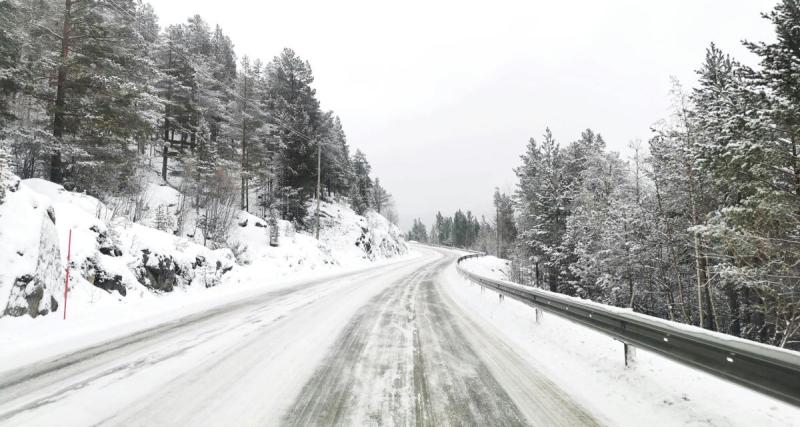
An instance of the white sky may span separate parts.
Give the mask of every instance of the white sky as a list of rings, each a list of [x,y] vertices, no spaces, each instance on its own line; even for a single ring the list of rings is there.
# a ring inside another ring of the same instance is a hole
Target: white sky
[[[237,54],[269,60],[288,46],[312,64],[318,96],[324,109],[333,109],[341,118],[351,146],[365,152],[382,184],[395,196],[403,229],[410,227],[413,218],[421,217],[428,227],[437,209],[450,216],[458,208],[489,215],[494,187],[511,192],[517,183],[513,173],[530,135],[539,138],[548,125],[562,145],[577,138],[587,126],[603,135],[611,148],[622,151],[631,139],[650,137],[649,126],[666,115],[671,75],[679,78],[687,88],[694,84],[694,74],[710,41],[748,64],[756,61],[739,43],[743,39],[758,41],[772,38],[771,26],[759,14],[771,9],[777,0],[637,0],[417,1],[340,1],[150,0],[164,25],[183,21],[197,12],[213,25],[220,24],[236,45]]]

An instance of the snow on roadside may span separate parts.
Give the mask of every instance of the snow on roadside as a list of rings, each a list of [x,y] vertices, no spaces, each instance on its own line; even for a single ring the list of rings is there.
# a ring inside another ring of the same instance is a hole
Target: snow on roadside
[[[405,255],[361,265],[323,271],[304,271],[276,280],[265,278],[261,281],[243,282],[233,286],[219,286],[207,289],[177,289],[171,293],[167,293],[134,302],[119,300],[114,300],[102,305],[98,304],[88,309],[81,307],[70,308],[68,320],[62,320],[59,316],[0,318],[0,374],[39,361],[81,349],[140,331],[196,313],[202,312],[225,304],[252,299],[265,293],[293,287],[310,281],[369,271],[378,267],[407,261],[420,257],[420,252],[411,252]],[[91,290],[90,286],[82,290]]]
[[[486,255],[488,256],[483,256],[464,260],[461,265],[469,269],[469,271],[487,278],[499,280],[508,280],[511,276],[511,261],[495,257],[496,256]]]
[[[174,217],[183,195],[174,188],[154,182],[147,183],[143,213],[136,223],[113,214],[114,207],[105,205],[91,196],[67,191],[61,186],[39,179],[23,180],[0,206],[0,366],[5,370],[13,361],[24,362],[68,348],[143,328],[156,320],[175,319],[192,307],[208,308],[228,298],[278,289],[296,281],[367,268],[412,257],[397,228],[375,213],[362,218],[344,206],[324,204],[328,217],[320,241],[307,233],[297,232],[289,222],[279,220],[280,246],[270,247],[266,220],[241,211],[231,230],[231,247],[213,250],[203,246],[196,236],[179,235],[153,228],[166,217]],[[11,296],[27,309],[31,295],[38,296],[40,287],[46,291],[35,307],[36,315],[59,309],[58,315],[30,316],[17,309],[13,315],[3,315]],[[61,321],[68,237],[72,231],[72,261],[67,322]],[[17,278],[38,270],[46,274],[23,287]],[[21,350],[30,356],[7,359],[12,352],[18,357]],[[23,290],[25,294],[13,293],[11,288]]]
[[[638,349],[636,367],[629,369],[624,367],[621,343],[607,336],[546,312],[541,324],[536,324],[533,310],[527,305],[507,298],[500,302],[496,294],[462,278],[452,266],[444,275],[445,289],[462,308],[482,324],[502,337],[526,359],[607,424],[629,426],[652,425],[719,425],[800,426],[800,409],[653,354]],[[494,272],[494,278],[503,279],[496,260],[467,260],[470,271]]]

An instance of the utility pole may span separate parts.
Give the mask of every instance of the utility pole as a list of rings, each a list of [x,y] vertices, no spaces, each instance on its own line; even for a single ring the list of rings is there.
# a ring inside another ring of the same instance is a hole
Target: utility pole
[[[321,149],[322,145],[320,141],[318,144],[318,170],[317,177],[316,196],[317,200],[316,215],[316,230],[315,234],[317,240],[319,240],[320,224],[320,206],[321,184]]]
[[[497,239],[497,257],[499,258],[501,257],[500,252],[500,225],[499,210],[499,206],[497,206],[496,209],[496,225],[497,231],[496,229]]]

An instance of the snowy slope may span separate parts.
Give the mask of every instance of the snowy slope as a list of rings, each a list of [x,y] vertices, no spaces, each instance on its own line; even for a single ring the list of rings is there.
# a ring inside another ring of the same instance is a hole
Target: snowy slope
[[[287,221],[278,221],[280,246],[270,247],[267,221],[242,211],[232,227],[227,248],[213,250],[203,246],[202,238],[194,226],[196,212],[189,212],[180,228],[175,220],[184,196],[174,188],[155,182],[148,183],[143,199],[145,204],[136,223],[113,214],[115,209],[87,195],[66,191],[61,187],[39,178],[15,183],[4,203],[0,207],[0,315],[46,314],[62,305],[68,236],[72,232],[70,299],[71,312],[85,313],[101,306],[147,302],[167,293],[193,294],[214,286],[265,286],[289,275],[310,274],[360,266],[405,254],[408,249],[397,228],[373,212],[362,218],[348,208],[333,204],[324,204],[323,230],[319,241],[309,234],[297,231]],[[1,328],[8,319],[0,319]]]
[[[398,227],[392,224],[385,218],[375,212],[367,212],[365,216],[359,216],[350,208],[337,204],[321,203],[321,226],[320,239],[332,252],[337,254],[341,262],[363,260],[374,260],[390,258],[408,252],[408,248]]]

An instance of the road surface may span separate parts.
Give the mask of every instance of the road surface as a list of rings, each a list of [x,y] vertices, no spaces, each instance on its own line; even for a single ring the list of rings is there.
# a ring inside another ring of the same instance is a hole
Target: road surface
[[[441,284],[443,270],[453,267],[456,255],[444,250],[419,249],[425,253],[419,258],[325,280],[315,280],[222,306],[67,355],[34,364],[0,376],[0,425],[299,425],[506,425],[597,425],[596,420],[523,359],[509,345],[482,327],[473,315],[458,307]]]

